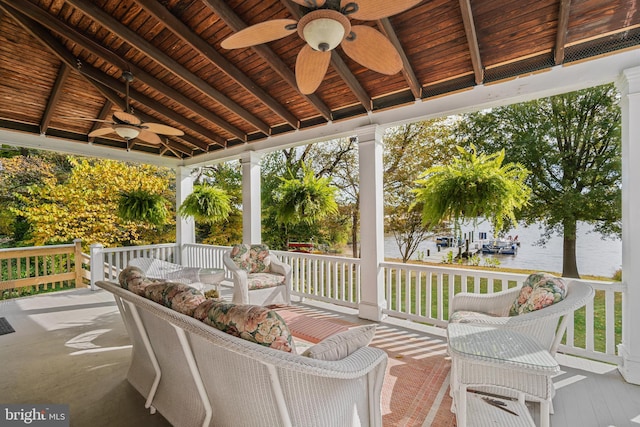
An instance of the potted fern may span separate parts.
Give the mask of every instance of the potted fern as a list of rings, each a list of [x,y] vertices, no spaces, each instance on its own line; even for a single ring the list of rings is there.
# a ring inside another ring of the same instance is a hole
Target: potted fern
[[[141,189],[125,191],[120,193],[120,197],[118,203],[118,214],[124,221],[135,221],[146,222],[158,226],[166,223],[168,213],[167,206],[167,201],[163,196]]]
[[[191,217],[198,222],[210,224],[218,222],[227,219],[231,211],[231,200],[229,195],[222,189],[209,185],[195,185],[192,193],[186,197],[178,210],[179,214],[186,217]]]

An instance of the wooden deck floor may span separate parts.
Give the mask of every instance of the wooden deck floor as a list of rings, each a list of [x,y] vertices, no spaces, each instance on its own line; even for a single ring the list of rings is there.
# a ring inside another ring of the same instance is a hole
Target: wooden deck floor
[[[127,334],[111,295],[105,292],[82,289],[0,302],[0,316],[8,320],[16,332],[0,336],[0,404],[20,403],[24,404],[53,403],[70,404],[71,426],[137,426],[169,426],[160,414],[150,415],[143,406],[144,400],[125,380],[130,350]],[[640,386],[626,384],[614,366],[558,355],[562,371],[554,380],[557,390],[554,402],[555,414],[550,417],[552,427],[640,427]],[[446,359],[444,348],[444,331],[393,319],[388,319],[379,326],[380,333],[372,344],[385,349],[390,354],[390,365],[403,357]],[[420,423],[414,422],[409,413],[402,421],[384,424],[391,426],[442,426],[442,409],[448,405],[446,383],[434,391],[438,398]],[[356,323],[361,322],[351,310],[306,301],[301,307]],[[403,412],[402,400],[392,398],[392,410]],[[402,378],[402,370],[396,370],[394,382],[411,382],[411,378]]]

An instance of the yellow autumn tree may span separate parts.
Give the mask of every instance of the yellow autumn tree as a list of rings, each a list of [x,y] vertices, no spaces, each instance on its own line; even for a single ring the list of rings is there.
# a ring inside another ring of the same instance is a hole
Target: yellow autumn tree
[[[170,169],[146,165],[134,165],[112,160],[70,158],[69,161],[73,168],[67,180],[61,183],[48,182],[49,185],[36,185],[29,187],[27,193],[21,196],[21,206],[15,209],[15,213],[27,219],[30,225],[30,238],[28,243],[35,245],[66,243],[78,238],[82,240],[85,246],[94,243],[101,243],[106,246],[115,246],[160,243],[174,240],[175,232],[175,223],[170,220],[165,226],[155,226],[148,223],[122,220],[118,214],[118,203],[122,191],[144,190],[164,196],[168,200],[176,199],[169,183],[176,178]],[[176,210],[172,205],[171,214]]]

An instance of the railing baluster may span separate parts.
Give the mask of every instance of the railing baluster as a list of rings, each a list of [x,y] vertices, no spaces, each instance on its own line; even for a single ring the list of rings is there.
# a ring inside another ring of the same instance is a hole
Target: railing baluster
[[[585,340],[586,350],[593,352],[594,350],[594,303],[592,299],[586,304],[585,321]]]
[[[606,338],[606,345],[605,352],[611,355],[615,355],[615,293],[607,290],[605,293],[605,306]]]

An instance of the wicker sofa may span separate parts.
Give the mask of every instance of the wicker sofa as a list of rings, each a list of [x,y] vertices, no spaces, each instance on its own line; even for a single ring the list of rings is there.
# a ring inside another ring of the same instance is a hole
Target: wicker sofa
[[[116,283],[101,281],[95,284],[114,295],[132,342],[132,358],[126,379],[147,399],[146,404],[153,414],[156,409],[174,426],[382,426],[380,398],[387,360],[385,351],[367,346],[359,348],[341,360],[331,361],[320,360],[263,346],[225,333],[189,316],[166,307],[123,288]]]

